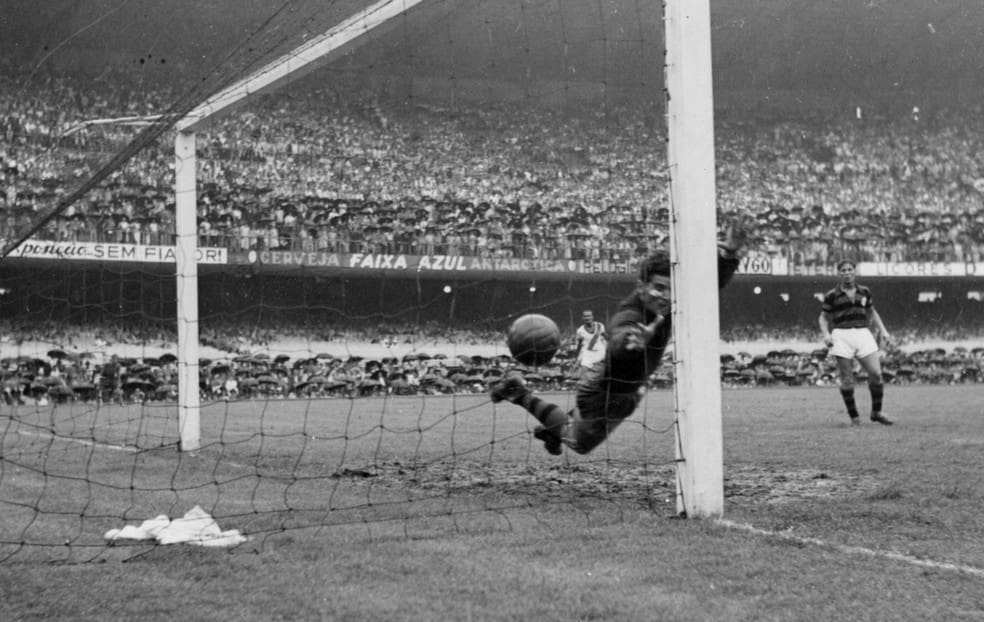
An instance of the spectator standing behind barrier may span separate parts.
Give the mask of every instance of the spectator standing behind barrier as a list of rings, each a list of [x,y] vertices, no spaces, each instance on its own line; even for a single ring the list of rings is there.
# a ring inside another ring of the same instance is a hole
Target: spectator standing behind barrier
[[[101,368],[99,383],[100,399],[105,402],[119,401],[122,397],[120,382],[121,380],[121,366],[117,355],[114,354]]]
[[[859,425],[859,415],[854,395],[854,364],[855,358],[868,374],[868,384],[871,397],[871,420],[884,425],[893,425],[881,412],[884,389],[878,343],[870,327],[874,326],[882,340],[889,342],[890,336],[873,304],[871,291],[866,287],[856,283],[856,264],[848,259],[838,263],[840,282],[824,296],[819,322],[826,346],[836,358],[840,381],[840,391],[852,425]]]
[[[591,310],[585,310],[582,314],[582,324],[576,329],[576,360],[579,367],[579,377],[584,377],[585,374],[602,365],[604,360],[608,342],[608,335],[604,324],[595,320]]]

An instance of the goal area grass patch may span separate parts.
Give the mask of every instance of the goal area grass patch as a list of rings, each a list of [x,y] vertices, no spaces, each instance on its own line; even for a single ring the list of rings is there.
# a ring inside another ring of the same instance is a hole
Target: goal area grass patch
[[[202,450],[185,454],[176,450],[173,406],[4,409],[3,468],[0,474],[0,579],[12,589],[2,609],[18,618],[39,610],[56,618],[74,602],[93,608],[108,600],[122,614],[138,612],[123,603],[127,589],[139,590],[145,607],[179,614],[189,610],[164,587],[182,586],[204,610],[221,615],[248,598],[285,617],[327,615],[423,617],[428,609],[454,617],[466,601],[476,617],[582,616],[586,610],[604,618],[633,619],[647,606],[671,619],[698,616],[768,619],[798,602],[819,612],[894,612],[903,617],[922,610],[974,611],[984,579],[965,569],[984,569],[982,498],[980,408],[974,386],[888,386],[885,406],[897,425],[849,427],[835,388],[734,389],[724,391],[725,519],[739,530],[711,520],[676,519],[671,391],[652,391],[641,409],[592,455],[550,457],[531,436],[532,420],[516,407],[490,404],[484,396],[220,402],[202,408]],[[104,532],[160,515],[179,516],[196,504],[207,510],[223,529],[240,529],[250,540],[230,550],[103,540]],[[24,596],[40,585],[48,586],[43,604]],[[870,589],[903,596],[892,604]],[[203,605],[205,588],[217,595]]]

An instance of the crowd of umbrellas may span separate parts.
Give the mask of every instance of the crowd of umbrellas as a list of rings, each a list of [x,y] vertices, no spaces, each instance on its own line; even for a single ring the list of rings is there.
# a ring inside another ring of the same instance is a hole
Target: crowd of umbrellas
[[[399,357],[368,359],[358,356],[341,357],[326,353],[292,359],[289,355],[245,354],[219,360],[199,359],[200,396],[201,400],[352,398],[393,395],[439,395],[483,393],[506,372],[520,371],[535,391],[573,390],[579,373],[571,352],[563,351],[547,365],[536,368],[519,366],[507,355],[486,356],[412,353]],[[113,357],[100,363],[94,354],[53,349],[44,357],[19,356],[0,359],[0,376],[5,404],[23,403],[114,402],[118,403],[175,402],[178,398],[178,357],[168,352],[158,357],[133,358]],[[721,355],[721,382],[726,387],[825,386],[837,383],[836,365],[825,348],[802,353],[789,349],[754,355],[745,352]],[[885,381],[892,384],[951,384],[984,382],[984,347],[966,348],[957,346],[951,349],[937,348],[907,352],[899,350],[886,353],[883,362]],[[673,366],[667,362],[651,375],[651,387],[665,390],[673,384]],[[857,368],[858,381],[865,380],[863,369]]]

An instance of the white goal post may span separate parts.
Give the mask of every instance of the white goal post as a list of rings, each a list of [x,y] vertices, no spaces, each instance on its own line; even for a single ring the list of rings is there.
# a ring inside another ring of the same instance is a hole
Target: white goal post
[[[194,132],[179,131],[175,138],[175,249],[177,289],[176,293],[177,327],[179,442],[181,451],[194,451],[200,447],[199,352],[198,278],[196,257],[197,247],[197,172],[196,139]]]
[[[665,0],[668,167],[670,177],[672,282],[674,299],[673,311],[677,448],[677,511],[689,517],[707,517],[723,513],[723,455],[719,345],[719,297],[717,287],[717,238],[710,13],[709,0]]]
[[[199,333],[197,264],[195,260],[197,248],[197,190],[196,186],[197,166],[195,128],[225,113],[249,98],[276,90],[288,82],[314,70],[365,35],[421,4],[425,0],[380,0],[209,98],[190,112],[176,124],[175,151],[175,210],[178,329],[179,413],[178,427],[181,451],[194,451],[200,447],[200,424],[198,342]]]
[[[710,10],[708,0],[665,0],[665,19],[668,157],[671,183],[673,277],[677,418],[677,511],[691,517],[717,516],[723,512],[723,474],[718,334],[719,318],[717,289],[708,285],[717,282],[713,107],[710,43]],[[198,316],[196,249],[196,128],[251,97],[274,90],[327,62],[362,36],[420,5],[424,0],[381,0],[206,100],[178,122],[175,143],[176,234],[179,382],[179,426],[181,450],[190,452],[200,447],[199,413]]]

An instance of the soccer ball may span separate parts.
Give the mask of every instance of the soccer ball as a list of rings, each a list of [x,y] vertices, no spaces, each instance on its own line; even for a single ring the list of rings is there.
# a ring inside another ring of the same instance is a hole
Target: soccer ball
[[[560,348],[561,342],[561,336],[559,328],[553,320],[541,314],[526,314],[516,319],[509,328],[507,335],[507,343],[512,356],[521,364],[532,366],[538,366],[548,363]]]

